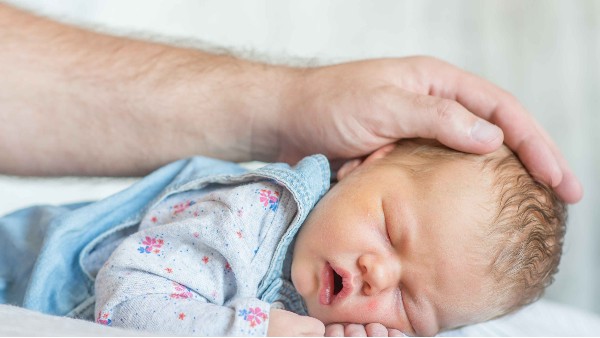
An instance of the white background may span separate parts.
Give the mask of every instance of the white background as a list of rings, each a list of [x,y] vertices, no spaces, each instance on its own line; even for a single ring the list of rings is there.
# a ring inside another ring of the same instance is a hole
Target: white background
[[[600,275],[600,179],[600,113],[600,1],[499,0],[495,1],[460,0],[446,1],[395,1],[389,0],[341,1],[228,1],[90,0],[86,1],[68,0],[12,0],[18,4],[54,18],[107,32],[170,41],[195,40],[278,62],[285,60],[306,64],[325,63],[373,57],[387,57],[423,54],[439,57],[488,79],[514,94],[544,126],[563,152],[582,182],[586,197],[571,209],[564,255],[557,280],[548,293],[549,298],[600,313],[600,290],[597,286]],[[130,184],[133,179],[29,179],[0,176],[0,214],[25,206],[38,203],[59,203],[104,197]]]

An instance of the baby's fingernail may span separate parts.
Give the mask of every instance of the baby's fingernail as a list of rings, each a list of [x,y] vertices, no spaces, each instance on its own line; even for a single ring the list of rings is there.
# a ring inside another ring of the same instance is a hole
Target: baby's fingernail
[[[500,129],[496,126],[484,120],[479,119],[474,125],[471,130],[470,135],[473,139],[479,142],[484,143],[489,143],[502,136],[502,134]]]

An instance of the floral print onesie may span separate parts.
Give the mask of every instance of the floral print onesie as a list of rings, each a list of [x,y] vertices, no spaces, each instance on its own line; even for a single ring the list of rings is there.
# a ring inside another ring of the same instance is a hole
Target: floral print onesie
[[[296,203],[287,189],[271,180],[264,179],[235,185],[214,184],[200,190],[185,191],[169,196],[146,213],[137,232],[125,239],[112,254],[99,272],[96,281],[96,321],[102,324],[149,331],[153,333],[195,335],[255,335],[264,336],[267,332],[271,304],[257,298],[257,291],[271,261],[276,247],[297,211]]]

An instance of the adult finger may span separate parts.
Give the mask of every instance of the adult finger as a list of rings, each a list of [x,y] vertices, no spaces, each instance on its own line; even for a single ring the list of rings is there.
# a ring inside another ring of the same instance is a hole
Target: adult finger
[[[558,149],[541,128],[536,127],[537,123],[531,119],[530,123],[535,128],[532,130],[524,130],[519,134],[511,133],[507,132],[505,140],[507,145],[513,150],[530,173],[535,179],[551,186],[558,196],[567,203],[575,203],[581,199],[583,195],[583,191],[579,182],[569,167],[566,161]]]
[[[547,132],[540,126],[538,122],[534,120],[537,129],[549,146],[555,156],[562,171],[562,179],[558,185],[554,186],[555,191],[566,203],[577,203],[583,196],[583,189],[580,183],[570,168],[566,160],[556,145],[551,139]]]
[[[330,324],[326,326],[325,331],[325,336],[330,337],[343,337],[344,335],[344,326],[341,324]]]
[[[367,336],[372,337],[387,337],[388,335],[388,329],[383,325],[379,323],[370,323],[365,325],[365,328]]]
[[[558,196],[568,203],[574,203],[582,199],[583,193],[580,183],[570,169],[566,161],[554,143],[543,128],[537,123],[515,97],[486,80],[462,70],[452,67],[450,72],[453,78],[445,88],[441,84],[429,91],[434,95],[438,95],[450,99],[454,99],[475,114],[494,123],[503,130],[505,143],[515,152],[532,175],[537,179],[553,187]],[[460,82],[460,86],[450,84]]]
[[[555,191],[561,199],[568,203],[574,203],[580,200],[583,196],[583,192],[579,182],[570,169],[568,164],[557,147],[547,134],[545,130],[532,118],[528,116],[516,116],[501,104],[496,110],[492,118],[493,121],[506,130],[506,134],[505,141],[508,146],[515,151],[525,166],[536,179],[553,187]]]
[[[567,203],[573,204],[581,200],[583,196],[583,189],[579,181],[570,169],[563,172],[563,179],[558,186],[554,187],[554,191]]]
[[[405,138],[412,137],[417,137],[435,139],[449,147],[461,151],[480,154],[489,153],[499,148],[503,141],[503,134],[500,128],[473,114],[456,101],[428,95],[424,95],[407,92],[398,92],[392,106],[402,112],[411,112],[398,121],[387,123],[375,124],[376,133],[391,139],[401,137]]]

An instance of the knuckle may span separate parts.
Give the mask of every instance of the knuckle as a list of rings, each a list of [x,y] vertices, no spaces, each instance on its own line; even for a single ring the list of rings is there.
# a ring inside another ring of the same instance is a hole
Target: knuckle
[[[504,98],[504,104],[509,107],[520,107],[521,105],[520,101],[512,94],[509,92],[503,89],[501,89],[501,93],[503,94]]]
[[[455,101],[444,99],[440,99],[434,106],[434,112],[438,119],[442,121],[447,121],[452,119],[456,114],[459,108],[459,104]]]

